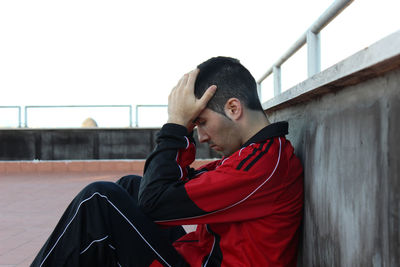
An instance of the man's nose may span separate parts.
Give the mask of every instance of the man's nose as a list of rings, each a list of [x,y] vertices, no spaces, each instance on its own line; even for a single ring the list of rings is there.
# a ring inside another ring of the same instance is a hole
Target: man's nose
[[[197,127],[198,139],[200,143],[203,143],[209,141],[209,137],[206,133],[201,127]]]

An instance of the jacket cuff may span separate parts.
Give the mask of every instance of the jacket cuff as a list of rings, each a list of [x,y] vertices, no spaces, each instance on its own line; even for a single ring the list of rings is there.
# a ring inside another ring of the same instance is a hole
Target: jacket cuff
[[[182,136],[188,136],[188,133],[187,128],[182,125],[171,123],[165,123],[161,129],[162,134],[163,133],[175,135]]]

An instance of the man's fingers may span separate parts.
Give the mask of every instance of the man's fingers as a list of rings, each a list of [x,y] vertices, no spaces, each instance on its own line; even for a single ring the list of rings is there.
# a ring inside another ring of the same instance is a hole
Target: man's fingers
[[[179,88],[186,85],[187,81],[189,75],[187,74],[186,74],[182,76],[177,85],[176,88]]]
[[[194,126],[192,122],[206,107],[208,102],[213,96],[216,90],[217,86],[213,85],[208,88],[200,99],[196,99],[194,92],[194,87],[199,71],[200,70],[196,69],[184,75],[183,75],[178,84],[171,92],[168,101],[168,122],[180,124],[185,126],[188,130],[192,131]]]
[[[193,89],[194,92],[194,86],[197,76],[199,72],[199,69],[195,69],[193,70],[189,73],[188,81],[187,81],[189,88]]]
[[[215,85],[211,85],[205,92],[201,98],[200,99],[201,104],[205,107],[209,101],[213,96],[215,93],[217,89],[217,86]]]

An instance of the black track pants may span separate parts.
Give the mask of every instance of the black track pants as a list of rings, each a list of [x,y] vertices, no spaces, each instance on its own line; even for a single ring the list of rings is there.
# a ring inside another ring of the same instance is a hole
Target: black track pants
[[[83,189],[74,199],[68,207],[51,235],[36,257],[31,266],[53,266],[57,267],[66,266],[148,266],[156,259],[165,266],[188,266],[183,259],[171,245],[173,241],[185,234],[182,227],[162,229],[145,216],[137,206],[137,192],[141,177],[135,176],[125,176],[116,183],[108,182],[94,182]]]

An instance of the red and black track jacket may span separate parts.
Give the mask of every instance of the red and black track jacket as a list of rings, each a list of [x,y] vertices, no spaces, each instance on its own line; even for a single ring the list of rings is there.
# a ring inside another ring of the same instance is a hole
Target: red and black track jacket
[[[241,149],[230,156],[210,163],[196,170],[189,167],[195,157],[195,146],[192,138],[184,127],[176,124],[165,124],[158,135],[156,148],[146,161],[143,179],[140,186],[139,203],[142,208],[153,220],[162,225],[183,225],[198,224],[196,231],[189,233],[173,244],[191,266],[296,266],[299,228],[302,217],[303,195],[303,178],[301,162],[294,154],[294,148],[284,136],[288,133],[288,122],[279,122],[271,124],[260,131],[244,144]]]

